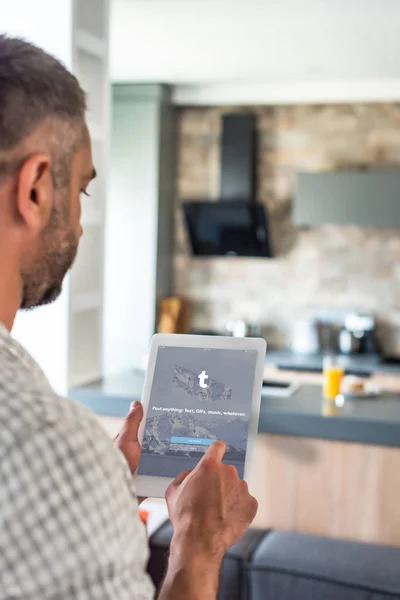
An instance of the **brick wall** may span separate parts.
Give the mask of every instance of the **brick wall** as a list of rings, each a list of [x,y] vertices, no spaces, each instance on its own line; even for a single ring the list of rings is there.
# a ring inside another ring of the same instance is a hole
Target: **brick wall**
[[[400,167],[400,103],[394,104],[326,105],[307,105],[276,107],[251,107],[257,115],[259,142],[257,162],[258,176],[258,200],[266,204],[270,213],[272,235],[276,259],[211,258],[197,259],[190,257],[180,206],[181,199],[200,198],[213,200],[217,198],[219,187],[219,141],[221,130],[221,113],[250,109],[225,107],[178,109],[179,134],[175,270],[176,292],[190,299],[193,306],[193,327],[223,330],[228,319],[237,318],[261,322],[271,343],[285,346],[289,341],[294,320],[324,308],[368,310],[377,315],[387,352],[400,351],[400,230],[363,229],[356,227],[326,226],[308,231],[299,230],[290,222],[296,171],[321,171],[367,167]]]

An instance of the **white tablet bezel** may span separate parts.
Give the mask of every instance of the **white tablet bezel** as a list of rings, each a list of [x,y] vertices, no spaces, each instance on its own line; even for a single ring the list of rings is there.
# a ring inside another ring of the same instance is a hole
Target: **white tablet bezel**
[[[144,413],[143,419],[139,429],[139,441],[142,443],[150,398],[158,350],[160,346],[225,349],[234,350],[255,350],[257,354],[256,366],[255,371],[247,447],[244,471],[244,479],[250,486],[252,467],[254,463],[254,457],[261,399],[262,386],[266,349],[266,343],[264,339],[258,338],[241,338],[218,336],[185,335],[169,334],[155,334],[152,339],[142,398],[142,402]],[[138,495],[143,496],[161,498],[165,496],[165,491],[174,478],[156,476],[140,475],[136,472],[134,476]]]

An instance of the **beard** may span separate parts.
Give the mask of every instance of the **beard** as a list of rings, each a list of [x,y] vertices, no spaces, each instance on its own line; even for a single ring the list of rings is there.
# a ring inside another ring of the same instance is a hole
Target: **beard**
[[[74,263],[78,248],[78,241],[65,215],[60,215],[57,210],[54,210],[47,226],[43,233],[37,260],[22,272],[23,284],[23,290],[20,308],[26,310],[41,306],[54,302],[61,295],[63,281],[67,273]]]

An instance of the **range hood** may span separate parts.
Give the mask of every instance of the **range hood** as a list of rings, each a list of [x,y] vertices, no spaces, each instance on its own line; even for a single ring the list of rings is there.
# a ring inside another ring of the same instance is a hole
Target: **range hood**
[[[294,211],[294,222],[300,226],[315,226],[331,224],[356,225],[366,227],[384,227],[388,228],[400,226],[400,171],[338,171],[336,172],[308,173],[298,173],[297,178]]]
[[[220,197],[218,201],[192,200],[183,203],[183,210],[193,254],[199,256],[235,256],[272,257],[268,226],[268,217],[263,205],[255,201],[256,179],[256,137],[255,116],[251,114],[225,114],[223,118],[221,153],[221,170]]]

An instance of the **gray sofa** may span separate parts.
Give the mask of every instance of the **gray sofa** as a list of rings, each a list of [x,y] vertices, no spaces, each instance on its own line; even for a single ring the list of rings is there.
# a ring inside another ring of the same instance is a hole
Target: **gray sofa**
[[[250,529],[240,541],[227,552],[221,572],[218,600],[379,600],[400,599],[400,548],[395,548],[329,539],[293,533],[288,533],[272,530],[266,531]],[[151,552],[148,569],[156,587],[160,586],[166,569],[169,545],[172,537],[172,528],[169,522],[165,522],[150,538],[150,546]]]

